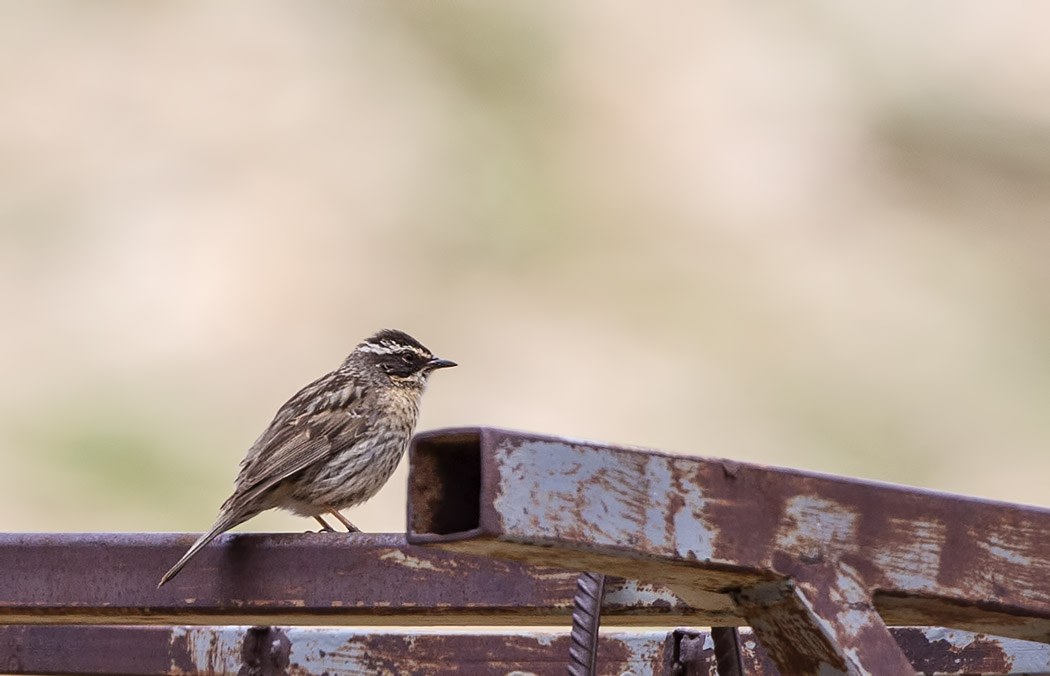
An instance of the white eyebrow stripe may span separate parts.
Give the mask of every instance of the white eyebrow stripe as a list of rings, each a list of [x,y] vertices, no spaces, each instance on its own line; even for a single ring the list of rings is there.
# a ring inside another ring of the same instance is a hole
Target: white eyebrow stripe
[[[366,342],[359,345],[356,349],[360,352],[366,352],[378,354],[391,354],[395,351],[387,346]]]
[[[369,342],[365,342],[357,347],[357,351],[385,355],[406,352],[410,352],[422,357],[430,357],[425,352],[413,346],[395,343],[388,341],[383,341],[378,344]]]

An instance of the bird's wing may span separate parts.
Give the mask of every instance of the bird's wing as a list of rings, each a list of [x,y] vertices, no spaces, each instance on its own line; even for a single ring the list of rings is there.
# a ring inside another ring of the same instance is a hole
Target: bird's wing
[[[353,409],[329,409],[299,416],[268,431],[257,443],[259,449],[257,453],[248,453],[251,460],[244,465],[237,479],[237,493],[257,495],[299,471],[322,460],[332,452],[334,445],[342,448],[352,444],[364,431],[366,419]]]

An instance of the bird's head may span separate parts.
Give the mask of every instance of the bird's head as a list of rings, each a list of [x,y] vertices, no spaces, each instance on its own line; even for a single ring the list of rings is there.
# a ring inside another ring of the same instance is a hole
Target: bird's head
[[[430,374],[437,369],[457,366],[455,362],[435,357],[430,350],[404,332],[385,328],[359,344],[346,360],[345,366],[365,372],[372,377],[387,381],[396,386],[415,388],[421,388],[425,385]]]

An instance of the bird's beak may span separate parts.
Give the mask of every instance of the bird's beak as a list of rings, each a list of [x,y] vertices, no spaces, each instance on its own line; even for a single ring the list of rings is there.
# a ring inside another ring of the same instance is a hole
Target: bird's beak
[[[453,367],[457,366],[457,363],[449,360],[434,357],[427,361],[427,367],[433,370],[434,369]]]

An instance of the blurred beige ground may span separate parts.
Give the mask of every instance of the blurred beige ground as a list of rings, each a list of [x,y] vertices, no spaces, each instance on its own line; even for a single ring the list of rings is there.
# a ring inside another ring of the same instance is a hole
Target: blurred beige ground
[[[860,7],[820,1],[761,5],[598,3],[69,3],[42,1],[0,4],[0,373],[0,530],[203,530],[227,495],[240,458],[282,402],[381,326],[405,329],[461,368],[435,375],[419,427],[486,424],[813,469],[1046,505],[1050,456],[1050,41],[1050,6],[1037,3],[891,3]],[[349,515],[366,530],[404,530],[404,466],[377,499]],[[253,530],[313,528],[309,520],[269,513],[242,527]]]

